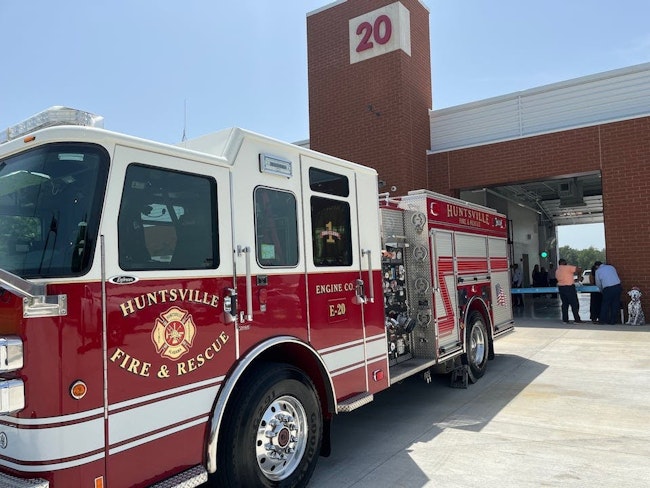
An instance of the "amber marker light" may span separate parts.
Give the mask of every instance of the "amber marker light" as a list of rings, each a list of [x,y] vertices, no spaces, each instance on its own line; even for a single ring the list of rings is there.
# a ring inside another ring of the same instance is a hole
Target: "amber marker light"
[[[82,399],[87,393],[87,388],[86,384],[82,381],[78,380],[71,385],[70,389],[70,393],[72,397],[78,400]]]
[[[33,142],[36,138],[36,137],[32,135],[33,136],[28,136],[24,137],[23,141],[26,143]]]

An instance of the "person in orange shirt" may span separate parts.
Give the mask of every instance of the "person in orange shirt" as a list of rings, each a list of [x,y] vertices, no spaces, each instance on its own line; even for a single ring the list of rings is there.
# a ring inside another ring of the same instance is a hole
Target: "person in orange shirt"
[[[569,307],[571,308],[575,323],[582,323],[579,313],[579,303],[574,280],[574,276],[582,274],[582,269],[574,265],[569,265],[565,259],[560,259],[559,264],[556,270],[556,277],[558,285],[558,289],[561,300],[562,320],[563,323],[569,323],[568,314]]]

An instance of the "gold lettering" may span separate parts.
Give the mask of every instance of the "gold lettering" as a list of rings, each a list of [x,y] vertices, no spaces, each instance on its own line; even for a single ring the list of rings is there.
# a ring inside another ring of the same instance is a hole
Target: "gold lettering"
[[[149,370],[151,366],[151,363],[145,362],[144,363],[143,361],[141,370],[139,374],[140,374],[140,376],[148,377],[149,375]]]
[[[127,369],[130,373],[131,372],[135,374],[138,374],[138,368],[140,364],[140,361],[134,358],[133,357]]]
[[[165,303],[169,301],[184,301],[201,303],[218,309],[220,297],[200,290],[192,289],[163,289],[151,292],[135,297],[120,304],[120,307],[123,317],[133,314],[138,310],[142,310],[160,303]],[[341,285],[328,285],[328,289],[323,288],[319,293],[335,291],[340,291]],[[323,285],[318,286],[323,287]]]
[[[144,295],[142,295],[138,297],[135,297],[135,305],[138,310],[142,310],[145,308],[146,304],[144,299]]]
[[[126,369],[126,364],[131,358],[131,356],[125,353],[125,356],[121,364],[120,365],[121,368]]]
[[[119,348],[116,349],[116,350],[110,358],[111,362],[116,362],[119,358],[125,354],[124,351]]]
[[[230,338],[226,332],[222,331],[217,339],[202,353],[197,354],[194,358],[191,358],[186,361],[180,362],[177,365],[177,376],[181,376],[194,371],[205,365],[207,361],[211,361],[222,348],[224,344],[228,342]],[[148,376],[150,364],[148,363],[143,363],[140,374]],[[157,377],[163,377],[160,372]],[[135,366],[130,366],[131,367],[135,368]],[[117,353],[113,355],[116,356]]]
[[[135,312],[132,301],[130,300],[120,305],[124,317],[128,316],[130,314]]]
[[[316,285],[315,292],[317,294],[333,293],[340,292],[344,290],[343,284],[339,283],[335,283],[337,284]]]
[[[187,362],[188,368],[188,372],[191,372],[197,369],[197,368],[194,357],[190,359],[189,358]]]
[[[121,359],[119,367],[133,374],[141,376],[148,377],[151,364],[147,362],[143,362],[127,354],[122,350],[118,348],[110,357],[110,361],[115,363]]]

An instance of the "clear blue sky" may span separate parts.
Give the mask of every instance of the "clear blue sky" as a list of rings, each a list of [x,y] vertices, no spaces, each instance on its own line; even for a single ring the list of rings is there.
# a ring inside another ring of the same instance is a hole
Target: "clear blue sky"
[[[220,1],[114,0],[109,2],[35,0],[27,2],[0,0],[0,43],[2,50],[0,77],[0,130],[52,105],[67,105],[104,115],[106,128],[168,143],[179,142],[183,133],[185,112],[187,137],[193,137],[225,127],[238,126],[291,142],[308,138],[306,14],[330,3],[316,0],[254,0]],[[430,11],[433,99],[434,108],[442,108],[650,61],[650,3],[646,0],[549,0],[545,2],[423,0]],[[561,244],[602,247],[604,243],[582,231],[576,245],[560,240]]]

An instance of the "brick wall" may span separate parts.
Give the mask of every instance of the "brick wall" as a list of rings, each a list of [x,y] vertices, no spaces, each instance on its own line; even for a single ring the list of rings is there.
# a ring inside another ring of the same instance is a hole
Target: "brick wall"
[[[418,0],[404,0],[400,2],[410,11],[411,29],[411,55],[396,51],[353,64],[349,62],[348,20],[390,4],[395,0],[349,0],[307,17],[310,132],[310,144],[313,149],[376,168],[385,184],[381,192],[397,186],[397,195],[412,189],[424,188],[457,197],[460,190],[540,180],[586,172],[601,171],[605,214],[605,235],[608,260],[617,267],[623,282],[623,300],[627,304],[627,290],[638,285],[645,294],[643,301],[650,323],[650,275],[645,262],[650,223],[650,177],[646,169],[650,164],[650,118],[644,118],[561,132],[426,156],[430,147],[428,110],[432,107],[430,66],[429,13]]]
[[[377,0],[349,0],[307,17],[310,132],[310,145],[313,149],[376,168],[380,179],[387,183],[380,191],[388,191],[393,185],[401,195],[411,189],[427,187],[426,152],[430,148],[428,112],[432,105],[431,89],[428,11],[416,0],[404,0],[400,2],[410,11],[411,31],[411,56],[399,50],[350,65],[348,27],[350,19],[396,2]]]
[[[646,260],[649,248],[647,238],[650,233],[650,117],[631,120],[572,130],[500,143],[428,155],[428,168],[430,189],[457,197],[460,190],[539,180],[591,171],[601,171],[603,195],[607,260],[616,267],[622,280],[624,304],[628,302],[627,291],[633,286],[639,286],[644,294],[642,301],[650,323],[650,270]]]

